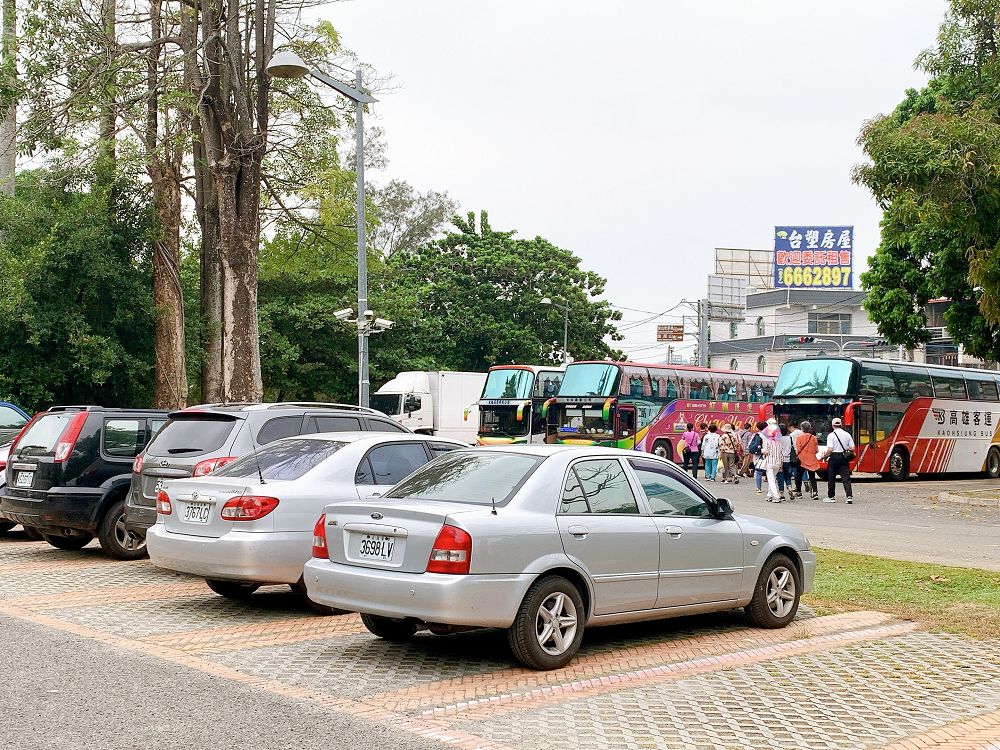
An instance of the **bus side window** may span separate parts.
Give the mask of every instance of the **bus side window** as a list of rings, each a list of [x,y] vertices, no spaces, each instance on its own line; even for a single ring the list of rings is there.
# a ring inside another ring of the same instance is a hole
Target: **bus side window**
[[[977,400],[992,401],[994,402],[1000,400],[996,382],[992,377],[980,379],[983,376],[977,375],[970,377],[967,376],[966,381],[970,399]]]
[[[669,400],[673,400],[678,398],[680,394],[675,380],[668,380],[666,386],[666,398]]]
[[[895,401],[896,386],[888,366],[865,362],[862,366],[862,372],[860,390],[861,395],[884,397],[892,397]]]
[[[918,397],[933,397],[934,393],[930,377],[925,369],[911,365],[891,365],[894,378],[901,402],[907,403]]]

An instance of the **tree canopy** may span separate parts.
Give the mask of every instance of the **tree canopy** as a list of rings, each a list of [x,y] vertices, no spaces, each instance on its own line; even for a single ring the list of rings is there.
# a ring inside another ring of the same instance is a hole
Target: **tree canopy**
[[[855,168],[854,179],[869,188],[884,213],[881,229],[881,243],[861,279],[868,296],[865,306],[881,332],[891,343],[913,347],[930,340],[924,307],[933,298],[949,298],[952,302],[944,317],[949,332],[971,355],[990,360],[1000,360],[1000,86],[1000,60],[997,48],[1000,25],[1000,0],[952,0],[935,47],[920,54],[916,65],[932,77],[922,90],[911,89],[892,113],[867,122],[858,139],[870,161]]]

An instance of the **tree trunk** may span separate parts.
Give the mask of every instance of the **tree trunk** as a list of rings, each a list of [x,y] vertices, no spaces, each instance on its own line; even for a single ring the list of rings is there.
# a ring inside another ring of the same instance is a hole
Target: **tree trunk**
[[[14,196],[16,164],[16,101],[12,98],[4,108],[3,119],[0,123],[0,193],[9,196]],[[2,0],[2,50],[0,50],[0,63],[3,67],[7,88],[12,89],[17,76],[16,71],[16,0]]]
[[[259,236],[257,231],[259,210],[260,161],[255,149],[241,159],[227,155],[214,169],[219,221],[219,256],[221,275],[221,341],[223,401],[260,401],[263,396],[259,343],[258,300],[258,254]]]
[[[200,117],[195,124],[196,131],[194,147],[196,182],[196,205],[201,231],[200,258],[200,307],[202,323],[201,332],[202,361],[201,366],[201,401],[207,403],[223,401],[222,332],[222,276],[219,243],[219,208],[213,178],[209,168],[201,134]]]
[[[155,408],[176,409],[187,406],[187,384],[183,296],[180,275],[180,226],[181,216],[180,173],[179,164],[166,163],[154,156],[150,161],[149,171],[152,182],[156,215],[159,226],[159,234],[153,242],[153,293],[155,309]]]

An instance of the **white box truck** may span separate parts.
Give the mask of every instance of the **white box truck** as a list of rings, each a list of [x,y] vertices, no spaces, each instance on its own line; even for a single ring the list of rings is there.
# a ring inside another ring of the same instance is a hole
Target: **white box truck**
[[[450,438],[472,444],[476,442],[479,423],[478,403],[487,377],[487,373],[442,371],[407,371],[401,373],[378,389],[370,398],[371,407],[382,411],[414,432]]]

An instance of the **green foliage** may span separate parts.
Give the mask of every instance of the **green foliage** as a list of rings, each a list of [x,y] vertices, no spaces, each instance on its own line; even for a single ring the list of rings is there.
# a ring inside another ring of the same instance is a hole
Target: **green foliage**
[[[487,214],[483,212],[477,229],[475,215],[453,219],[457,230],[410,253],[397,253],[389,261],[382,291],[388,305],[399,310],[389,317],[401,322],[411,351],[430,357],[445,369],[481,371],[494,364],[550,362],[561,358],[564,314],[560,305],[569,304],[569,350],[575,359],[621,358],[621,353],[611,348],[604,339],[622,340],[612,323],[621,317],[606,302],[593,300],[604,292],[605,279],[580,267],[580,259],[542,238],[517,239],[512,231],[495,231],[489,224]],[[547,296],[558,304],[544,307],[539,301]]]
[[[149,209],[141,187],[121,181],[105,192],[94,189],[92,175],[83,175],[72,181],[59,180],[44,171],[19,174],[15,198],[0,198],[0,226],[5,238],[0,247],[0,389],[28,409],[40,409],[54,403],[94,403],[118,406],[147,406],[152,398],[152,309],[150,260],[148,253]]]
[[[999,0],[954,0],[939,34],[937,47],[922,54],[917,63],[933,77],[922,90],[909,90],[893,114],[873,119],[858,138],[870,162],[855,169],[855,180],[868,187],[884,211],[881,244],[861,279],[869,294],[865,307],[889,342],[913,347],[929,339],[923,307],[930,298],[947,297],[954,302],[944,317],[951,335],[972,355],[991,360],[1000,359],[1000,131],[1000,62],[997,55]]]

